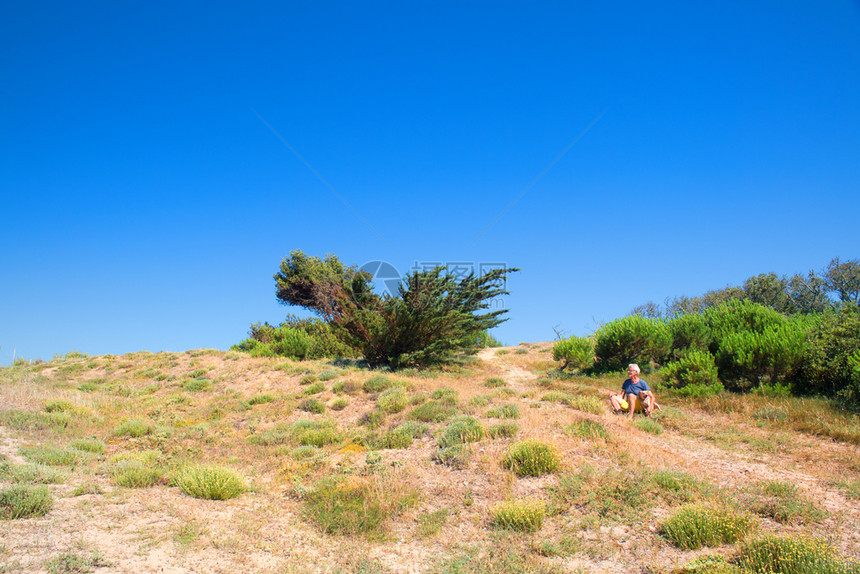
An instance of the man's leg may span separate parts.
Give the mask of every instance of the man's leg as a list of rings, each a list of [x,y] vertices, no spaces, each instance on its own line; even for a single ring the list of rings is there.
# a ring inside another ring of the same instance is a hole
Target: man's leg
[[[613,412],[616,413],[620,412],[622,410],[621,406],[620,401],[621,396],[613,393],[609,395],[610,406],[611,406]]]
[[[629,419],[633,420],[637,402],[637,394],[628,394],[627,399],[629,406]]]

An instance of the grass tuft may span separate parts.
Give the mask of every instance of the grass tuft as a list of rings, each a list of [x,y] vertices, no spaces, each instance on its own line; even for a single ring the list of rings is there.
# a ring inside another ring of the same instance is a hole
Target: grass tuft
[[[567,426],[564,430],[565,434],[585,439],[597,439],[610,440],[610,434],[602,424],[588,420],[581,420]]]
[[[179,471],[173,478],[174,484],[185,494],[194,498],[210,500],[226,500],[242,495],[247,489],[246,482],[237,472],[229,468],[214,465],[189,466]]]
[[[529,498],[524,499],[501,502],[493,506],[490,511],[492,524],[498,528],[523,532],[536,532],[541,528],[546,512],[546,507],[543,501]]]
[[[457,418],[450,423],[437,438],[437,442],[441,448],[445,448],[456,445],[480,441],[485,436],[485,430],[479,421],[471,417],[466,416]]]
[[[738,559],[738,564],[746,572],[766,574],[774,573],[785,574],[855,574],[860,571],[860,565],[848,563],[841,558],[837,550],[824,540],[805,536],[783,536],[767,535],[744,544],[741,548]]]
[[[675,546],[682,549],[696,549],[706,546],[713,546],[732,543],[744,537],[752,527],[752,521],[750,517],[725,508],[715,507],[711,504],[698,503],[683,507],[670,516],[661,526],[661,533]]]
[[[560,457],[555,447],[540,441],[529,439],[513,444],[506,452],[502,460],[502,467],[511,470],[520,477],[529,476],[539,476],[553,472],[559,467]]]
[[[43,486],[14,485],[0,490],[0,519],[11,520],[45,515],[52,508],[53,502],[51,495],[47,488]]]

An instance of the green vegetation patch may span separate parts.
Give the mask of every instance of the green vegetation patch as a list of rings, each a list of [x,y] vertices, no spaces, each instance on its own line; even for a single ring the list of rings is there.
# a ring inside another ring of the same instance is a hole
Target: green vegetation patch
[[[780,481],[767,481],[758,486],[758,495],[751,504],[751,509],[760,516],[772,519],[782,524],[803,524],[819,521],[827,517],[827,513],[801,495],[796,485]]]
[[[524,532],[536,532],[541,529],[546,512],[546,505],[542,500],[527,498],[498,503],[490,508],[491,521],[492,525],[499,528]]]
[[[47,444],[43,445],[24,446],[19,449],[20,454],[33,463],[54,466],[68,466],[73,467],[89,459],[88,453],[73,449]]]
[[[805,536],[784,536],[767,535],[751,541],[742,545],[738,559],[738,564],[746,572],[792,574],[856,574],[860,569],[860,565],[844,560],[834,548],[824,540]]]
[[[42,516],[48,513],[53,505],[53,500],[49,491],[46,486],[14,485],[0,490],[0,519],[11,520],[36,516]]]
[[[738,513],[732,510],[705,503],[696,503],[681,508],[671,515],[661,526],[661,533],[675,546],[682,549],[696,549],[705,546],[714,546],[733,543],[742,538],[750,531],[753,525],[751,518],[747,515]]]
[[[128,488],[146,488],[158,484],[162,479],[164,473],[158,462],[161,452],[156,450],[148,450],[150,451],[130,452],[120,453],[112,457],[106,466],[106,472],[116,486]]]
[[[486,411],[485,415],[490,418],[509,419],[516,419],[520,418],[520,410],[518,405],[513,403],[506,403]]]
[[[502,460],[502,467],[511,470],[520,477],[529,476],[540,476],[553,472],[558,468],[560,461],[560,456],[555,446],[536,440],[529,439],[513,444],[506,452]]]
[[[412,410],[409,416],[419,421],[428,423],[435,422],[442,422],[454,416],[457,412],[457,407],[444,400],[433,400],[424,403]]]
[[[585,439],[593,440],[595,439],[610,440],[610,434],[601,423],[588,420],[581,420],[564,427],[565,434]]]
[[[436,439],[441,449],[455,445],[480,441],[485,436],[485,430],[481,423],[472,417],[464,416],[453,420],[442,432]]]
[[[198,466],[191,466],[181,469],[173,478],[173,482],[184,494],[196,498],[210,500],[226,500],[242,495],[247,489],[247,485],[243,477],[234,470],[226,467],[214,465],[202,465]]]
[[[507,438],[511,438],[515,436],[519,430],[519,424],[509,421],[502,422],[492,425],[487,428],[487,434],[491,439]]]
[[[396,386],[387,389],[378,396],[377,401],[377,405],[382,411],[393,414],[398,413],[404,410],[408,404],[408,400],[406,390],[400,386]]]
[[[125,419],[117,428],[115,432],[116,436],[126,436],[134,438],[137,438],[151,434],[154,430],[154,425],[146,421],[138,419]]]

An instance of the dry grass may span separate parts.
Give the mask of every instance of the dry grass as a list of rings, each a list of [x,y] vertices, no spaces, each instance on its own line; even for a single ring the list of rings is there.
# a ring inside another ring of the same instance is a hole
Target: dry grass
[[[695,558],[686,550],[675,548],[658,534],[659,525],[689,503],[710,504],[734,499],[763,504],[757,522],[778,533],[824,534],[845,556],[860,553],[853,526],[860,521],[856,503],[860,473],[856,442],[860,423],[823,402],[754,396],[693,401],[660,396],[663,407],[647,427],[610,415],[602,397],[620,386],[620,377],[590,378],[559,373],[546,344],[482,352],[476,360],[457,369],[423,372],[378,373],[349,362],[275,360],[209,350],[94,357],[69,356],[45,363],[0,369],[0,465],[0,486],[45,484],[54,502],[46,521],[12,519],[0,542],[6,564],[33,562],[32,570],[45,570],[48,561],[60,555],[101,551],[106,560],[140,572],[154,569],[147,556],[158,556],[159,565],[179,567],[187,561],[211,571],[356,572],[491,572],[668,571]],[[238,497],[216,502],[184,496],[176,485],[182,469],[203,463],[228,467],[249,478],[253,488]],[[551,444],[559,467],[550,473],[513,473],[502,466],[515,444]],[[532,501],[544,510],[539,536],[496,528],[505,521],[493,519],[505,501]],[[823,513],[778,522],[773,492],[754,487],[786,476],[796,488],[792,501],[813,501]],[[731,559],[742,549],[737,543],[720,550]],[[85,536],[89,546],[81,549],[74,536]],[[38,541],[55,540],[49,551]]]

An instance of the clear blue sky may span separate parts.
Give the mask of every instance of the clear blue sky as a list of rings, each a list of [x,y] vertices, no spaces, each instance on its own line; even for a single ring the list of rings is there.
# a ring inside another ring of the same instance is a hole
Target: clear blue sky
[[[350,264],[383,259],[405,272],[418,261],[506,263],[523,269],[509,281],[509,321],[495,331],[507,344],[553,339],[553,327],[581,335],[647,301],[703,293],[763,272],[794,273],[823,268],[832,257],[858,257],[857,205],[860,188],[860,3],[854,1],[800,2],[285,2],[46,2],[35,0],[0,6],[0,190],[2,197],[0,288],[0,365],[16,357],[47,359],[73,349],[94,354],[215,347],[223,350],[244,337],[252,321],[280,322],[290,309],[275,302],[273,276],[281,259],[295,248],[314,255],[336,254]]]

